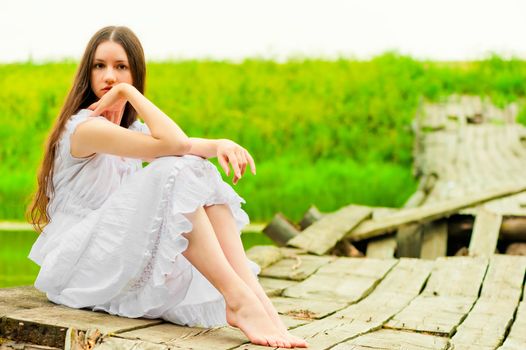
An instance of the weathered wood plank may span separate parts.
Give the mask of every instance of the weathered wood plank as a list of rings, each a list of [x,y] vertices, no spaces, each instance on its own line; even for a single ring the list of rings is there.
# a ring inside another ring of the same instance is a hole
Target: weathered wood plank
[[[349,205],[333,213],[326,214],[319,220],[315,222],[289,241],[288,245],[303,249],[315,254],[321,255],[326,253],[351,230],[372,214],[372,209],[368,207],[353,205]]]
[[[526,301],[522,301],[519,305],[516,317],[511,327],[510,333],[509,333],[502,346],[497,349],[501,350],[524,350],[526,347],[526,332],[524,331],[526,328]]]
[[[285,258],[263,269],[260,274],[261,277],[266,277],[286,279],[300,281],[310,276],[322,266],[336,259],[336,257],[321,257],[309,255],[298,255],[293,258]]]
[[[287,288],[295,285],[300,282],[287,280],[273,278],[259,277],[259,282],[265,291],[265,292],[269,297],[274,296],[279,296],[282,294],[283,290]]]
[[[399,257],[405,257],[416,258],[420,257],[421,248],[422,242],[422,225],[415,223],[411,223],[413,224],[404,225],[399,228],[396,235],[396,241],[397,245],[396,256]]]
[[[196,327],[190,327],[182,326],[170,323],[162,323],[150,327],[135,329],[123,332],[120,332],[118,336],[127,339],[139,339],[145,341],[156,343],[167,343],[174,342],[179,339],[192,339],[211,331],[211,329]]]
[[[119,336],[129,339],[140,339],[146,341],[160,343],[176,349],[209,350],[211,349],[224,350],[232,348],[248,342],[247,338],[239,329],[228,326],[216,328],[206,328],[184,327],[171,324],[162,324],[152,327],[150,327],[119,334]]]
[[[354,303],[370,292],[376,285],[397,262],[395,259],[338,258],[337,260],[320,268],[317,272],[304,281],[284,290],[283,295],[294,298],[310,299],[348,303]]]
[[[502,222],[502,215],[493,213],[487,210],[482,206],[478,211],[477,215],[475,219],[474,226],[469,247],[469,256],[486,256],[488,257],[494,254],[499,236],[500,229]]]
[[[290,333],[308,340],[311,349],[326,349],[334,345],[368,332],[379,327],[406,305],[419,293],[431,270],[433,262],[413,259],[401,259],[390,271],[371,294],[361,301],[322,319],[314,321],[306,325],[293,329]],[[236,349],[259,349],[260,347],[249,345],[244,345]]]
[[[338,310],[342,309],[347,306],[347,303],[341,302],[322,300],[303,299],[284,297],[275,297],[270,299],[279,314],[285,315],[301,319],[313,320],[314,319],[319,319],[333,313]]]
[[[33,286],[21,286],[23,287],[0,288],[0,317],[20,309],[29,309],[39,307],[56,305],[48,301],[48,300],[45,294],[39,291]]]
[[[466,318],[460,325],[452,339],[452,343],[456,349],[481,349],[486,348],[495,349],[501,344],[512,321],[521,296],[523,282],[526,269],[526,257],[519,257],[496,255],[491,258],[487,273],[483,283],[481,295]]]
[[[255,246],[249,249],[246,253],[247,257],[253,261],[257,264],[263,269],[285,257],[289,257],[304,253],[306,252],[300,249],[288,248],[281,248],[274,246],[264,245],[266,246]]]
[[[163,322],[159,320],[136,319],[126,318],[111,315],[104,313],[70,308],[62,306],[52,306],[50,307],[42,307],[15,311],[4,316],[0,323],[0,334],[4,334],[7,338],[20,340],[43,345],[59,347],[64,345],[67,329],[72,328],[79,330],[97,329],[105,334],[110,333],[117,333],[136,328],[152,326]]]
[[[420,257],[423,259],[434,259],[446,256],[447,251],[447,247],[448,229],[446,220],[440,220],[438,221],[432,222],[424,225],[423,232],[421,252]]]
[[[396,239],[391,236],[389,237],[372,240],[367,244],[366,253],[366,257],[371,258],[393,258],[395,254],[396,248]]]
[[[526,185],[517,186],[513,185],[496,190],[488,191],[482,194],[476,194],[465,197],[451,199],[447,201],[432,204],[428,204],[420,207],[403,209],[387,217],[385,217],[380,221],[367,220],[354,229],[350,231],[347,235],[352,241],[356,241],[379,236],[392,231],[405,224],[417,222],[428,222],[451,215],[460,209],[500,197],[525,191]]]
[[[190,350],[190,348],[170,347],[166,345],[153,343],[139,340],[124,339],[116,337],[104,337],[99,345],[97,343],[93,349],[100,350],[112,350],[116,349],[121,350],[168,350],[175,349],[179,350],[181,349]],[[84,349],[90,349],[89,347],[83,348],[76,348],[72,347],[71,350]],[[71,349],[65,348],[65,350],[69,350]]]
[[[346,342],[340,344],[330,349],[339,350],[372,350],[376,349],[380,350],[391,349],[418,350],[446,350],[450,346],[447,338],[432,335],[410,332],[406,332],[383,329],[377,331],[371,332]]]
[[[384,326],[388,328],[429,332],[435,334],[451,335],[472,307],[478,296],[479,289],[487,267],[487,260],[478,258],[455,257],[451,258],[440,258],[436,260],[436,264],[424,291]]]

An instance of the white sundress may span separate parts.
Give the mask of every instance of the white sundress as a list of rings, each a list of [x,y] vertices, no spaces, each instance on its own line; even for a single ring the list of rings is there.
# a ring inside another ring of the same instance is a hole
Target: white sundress
[[[29,258],[41,266],[34,286],[45,293],[52,302],[75,308],[87,308],[127,317],[159,318],[181,325],[210,327],[226,325],[225,302],[223,297],[211,283],[181,254],[188,247],[188,240],[181,234],[192,230],[192,223],[182,214],[194,212],[198,207],[214,204],[228,204],[239,230],[250,221],[240,206],[244,201],[222,178],[215,166],[207,160],[193,155],[163,157],[155,160],[143,168],[141,160],[99,153],[86,158],[74,158],[70,152],[70,137],[79,123],[88,119],[91,111],[81,110],[68,120],[60,140],[56,155],[53,179],[55,193],[48,207],[51,220],[38,237],[29,254]],[[136,120],[129,129],[149,134],[148,126]],[[247,258],[247,263],[256,277],[260,271],[259,266]]]

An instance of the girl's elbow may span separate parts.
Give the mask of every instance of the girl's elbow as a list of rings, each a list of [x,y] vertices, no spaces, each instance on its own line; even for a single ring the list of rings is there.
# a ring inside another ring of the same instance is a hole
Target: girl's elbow
[[[189,153],[192,146],[189,138],[183,138],[185,139],[180,139],[172,145],[172,152],[176,155],[184,155]]]
[[[184,139],[181,144],[181,148],[183,149],[183,154],[188,154],[190,151],[192,147],[192,145],[191,141],[188,137]]]

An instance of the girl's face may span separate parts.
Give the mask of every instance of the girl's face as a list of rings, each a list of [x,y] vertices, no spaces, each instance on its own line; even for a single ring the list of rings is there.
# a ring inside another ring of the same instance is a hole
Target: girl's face
[[[96,48],[93,64],[91,68],[91,87],[95,95],[100,98],[115,85],[119,83],[126,83],[133,84],[132,77],[126,53],[121,45],[112,41],[104,41]]]

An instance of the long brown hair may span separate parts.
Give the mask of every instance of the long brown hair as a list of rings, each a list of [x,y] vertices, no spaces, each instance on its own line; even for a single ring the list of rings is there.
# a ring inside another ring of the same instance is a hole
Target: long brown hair
[[[50,220],[47,209],[51,197],[54,193],[53,179],[53,167],[60,136],[69,118],[81,109],[86,108],[98,100],[91,88],[91,74],[95,52],[97,48],[102,42],[111,41],[118,43],[123,47],[126,53],[131,72],[133,84],[139,92],[144,93],[146,67],[143,49],[137,37],[129,28],[121,26],[109,26],[101,29],[91,38],[82,57],[74,79],[73,85],[67,96],[65,103],[49,134],[45,147],[44,156],[37,177],[37,189],[33,197],[32,202],[28,207],[26,213],[26,218],[33,226],[36,231],[40,233]],[[137,111],[127,102],[120,126],[127,128],[137,119]]]

